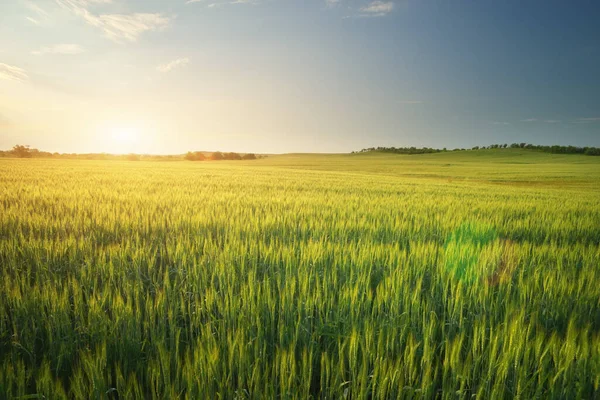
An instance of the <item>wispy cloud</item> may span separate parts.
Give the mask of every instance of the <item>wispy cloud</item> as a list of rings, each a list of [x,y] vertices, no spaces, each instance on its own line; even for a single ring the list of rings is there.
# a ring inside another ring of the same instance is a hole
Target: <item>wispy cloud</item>
[[[107,38],[119,43],[126,41],[135,42],[141,34],[151,31],[158,31],[165,28],[170,24],[171,18],[160,13],[107,14],[96,15],[88,9],[90,5],[105,4],[110,4],[113,0],[55,0],[59,5],[80,17],[88,24],[101,30]]]
[[[563,121],[566,123],[582,124],[589,123],[600,122],[600,117],[588,117],[584,118],[578,118],[573,120],[569,120]],[[531,118],[520,120],[520,122],[541,122],[543,123],[554,124],[560,123],[564,120],[552,119],[545,119]]]
[[[36,3],[29,1],[25,1],[24,4],[26,8],[33,12],[37,15],[41,17],[47,18],[50,15]]]
[[[561,120],[551,119],[546,119],[542,120],[535,118],[527,118],[529,119],[520,120],[520,122],[542,122],[552,124],[554,124],[562,122]]]
[[[509,122],[503,121],[492,121],[491,124],[496,125],[502,125],[506,126],[511,125]]]
[[[184,67],[188,65],[190,61],[189,58],[185,57],[186,58],[181,58],[177,59],[165,64],[159,65],[157,68],[158,71],[163,73],[167,73],[172,71],[172,70]]]
[[[85,7],[96,5],[100,5],[113,4],[113,0],[69,0],[69,2],[80,5],[80,6]]]
[[[214,8],[230,4],[244,4],[257,5],[261,3],[261,0],[214,0],[211,2],[204,0],[188,0],[184,3],[187,5],[197,3],[205,3],[207,8]]]
[[[137,13],[135,14],[125,15],[121,14],[101,15],[90,23],[102,29],[107,37],[115,41],[119,42],[123,39],[128,41],[135,42],[140,35],[149,31],[157,31],[166,28],[170,22],[170,18],[158,13],[152,14],[143,14]]]
[[[31,54],[36,55],[52,54],[67,55],[76,55],[85,52],[85,49],[79,45],[75,44],[58,44],[52,46],[42,47],[41,49],[31,52]]]
[[[580,123],[585,123],[600,122],[600,117],[590,117],[586,118],[579,118],[573,122]]]
[[[37,25],[41,25],[41,24],[49,19],[49,14],[42,8],[37,4],[30,1],[24,1],[23,3],[27,9],[31,12],[35,14],[35,16],[25,16],[25,19],[33,24]]]
[[[19,82],[26,82],[29,78],[25,70],[18,67],[13,66],[2,63],[0,63],[0,80],[7,80]]]
[[[340,5],[341,1],[342,0],[325,0],[326,6],[330,8],[336,7],[336,6]]]
[[[40,25],[40,22],[37,20],[31,17],[25,17],[26,20],[36,25]]]
[[[373,1],[360,9],[362,16],[371,16],[375,17],[380,16],[384,16],[392,12],[394,8],[394,3],[390,1],[383,1],[377,0]]]

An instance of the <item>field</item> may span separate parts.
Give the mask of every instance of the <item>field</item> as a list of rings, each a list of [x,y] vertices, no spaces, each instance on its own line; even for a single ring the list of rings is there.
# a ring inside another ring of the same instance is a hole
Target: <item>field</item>
[[[272,156],[262,160],[229,162],[144,162],[0,159],[0,398],[155,399],[282,399],[509,398],[600,399],[600,157],[557,155],[516,150],[485,150],[408,156],[385,154]]]

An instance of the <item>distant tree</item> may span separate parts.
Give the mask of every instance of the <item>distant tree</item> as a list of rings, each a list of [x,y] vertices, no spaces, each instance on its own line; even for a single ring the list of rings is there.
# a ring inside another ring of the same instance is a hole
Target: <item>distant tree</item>
[[[227,160],[241,160],[242,158],[238,153],[232,152],[227,153],[223,154],[224,159]]]
[[[600,156],[600,148],[596,148],[592,147],[590,148],[586,148],[584,152],[585,155],[596,156]]]
[[[253,153],[247,153],[241,158],[244,160],[253,160],[257,159],[256,155]],[[353,154],[356,152],[352,152]]]
[[[224,158],[224,154],[218,151],[217,152],[213,152],[210,157],[211,160],[216,161],[225,159]]]
[[[15,145],[12,150],[11,152],[17,157],[22,158],[31,158],[32,156],[32,150],[29,145]]]
[[[126,159],[129,161],[140,161],[140,156],[136,154],[132,153],[126,156]]]
[[[206,156],[201,152],[199,151],[195,151],[197,152],[188,152],[184,157],[185,160],[194,161],[202,161],[206,160]]]
[[[600,148],[590,147],[562,146],[558,145],[548,146],[536,145],[524,143],[513,143],[509,145],[507,144],[494,144],[487,146],[474,146],[472,150],[482,149],[513,148],[521,148],[548,153],[565,154],[580,154],[596,156],[600,154]],[[370,148],[362,149],[360,153],[369,152],[378,152],[402,154],[419,154],[432,153],[446,151],[446,147],[442,150],[430,148],[421,148],[421,149],[413,147],[408,148],[384,147]],[[449,151],[465,151],[465,148],[456,148]]]

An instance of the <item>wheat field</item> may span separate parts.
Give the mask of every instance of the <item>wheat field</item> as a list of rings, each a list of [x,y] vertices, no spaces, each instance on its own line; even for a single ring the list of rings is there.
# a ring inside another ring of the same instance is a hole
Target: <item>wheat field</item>
[[[547,399],[599,399],[600,395],[600,161],[593,157],[502,150],[409,156],[389,155],[287,155],[246,162],[144,162],[0,159],[0,398],[153,399],[397,399]]]

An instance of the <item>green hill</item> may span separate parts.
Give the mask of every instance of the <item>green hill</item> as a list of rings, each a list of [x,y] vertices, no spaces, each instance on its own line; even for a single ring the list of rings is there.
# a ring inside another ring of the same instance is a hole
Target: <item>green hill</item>
[[[522,149],[495,149],[491,150],[466,151],[411,155],[382,153],[336,154],[292,154],[273,156],[257,161],[253,161],[251,165],[283,168],[375,174],[415,178],[428,178],[476,181],[498,183],[525,183],[549,185],[597,187],[600,183],[600,158],[581,155],[554,154]]]

